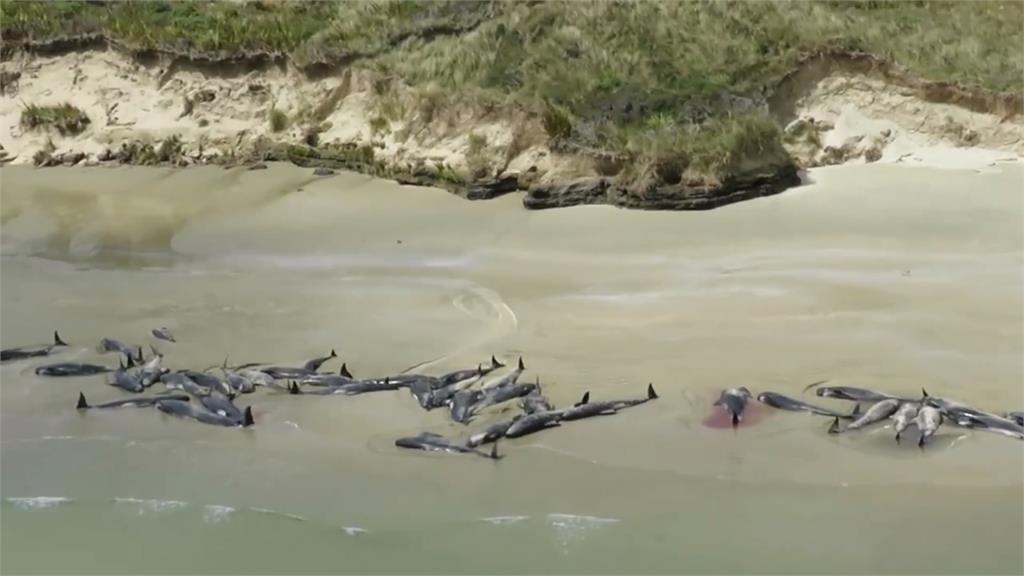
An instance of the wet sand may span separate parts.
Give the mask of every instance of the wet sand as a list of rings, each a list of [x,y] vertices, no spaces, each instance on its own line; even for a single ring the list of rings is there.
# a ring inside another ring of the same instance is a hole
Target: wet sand
[[[32,375],[33,361],[2,366],[2,497],[71,497],[46,509],[22,499],[3,502],[3,570],[71,571],[504,572],[1022,572],[1024,442],[945,427],[929,451],[895,444],[888,428],[831,438],[827,419],[778,412],[736,432],[701,426],[720,388],[742,385],[798,396],[804,384],[821,380],[915,396],[921,387],[999,412],[1023,408],[1022,236],[1024,169],[1011,165],[982,173],[881,166],[853,166],[816,170],[813,184],[772,197],[704,213],[643,213],[596,207],[524,212],[516,195],[474,204],[432,189],[405,188],[350,173],[320,180],[290,165],[264,171],[4,168],[0,215],[3,348],[43,342],[55,326],[75,346],[62,359],[100,359],[92,349],[103,335],[147,344],[149,328],[168,325],[181,343],[164,345],[171,367],[252,361],[297,362],[335,347],[357,376],[391,374],[423,361],[426,373],[471,366],[495,353],[506,360],[525,355],[528,382],[539,376],[555,405],[570,405],[587,389],[595,399],[638,396],[651,381],[663,398],[609,418],[593,419],[501,445],[503,461],[397,452],[393,438],[426,430],[455,435],[469,432],[438,411],[425,414],[405,391],[353,398],[296,398],[260,392],[250,397],[259,425],[247,431],[213,429],[141,411],[78,414],[72,407],[80,389],[96,402],[120,396],[100,379],[44,379]],[[282,548],[224,556],[204,541],[245,542],[272,533]],[[47,540],[96,555],[39,559]],[[187,502],[181,506],[136,506],[113,498]],[[302,516],[302,522],[249,510],[257,507]],[[168,555],[159,545],[199,551]],[[506,415],[489,413],[469,430]]]

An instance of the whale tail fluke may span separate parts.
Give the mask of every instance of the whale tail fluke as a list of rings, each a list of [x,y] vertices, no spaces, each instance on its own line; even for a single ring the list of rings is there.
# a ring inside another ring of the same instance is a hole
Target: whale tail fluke
[[[351,379],[353,377],[347,367],[347,363],[343,363],[343,364],[339,372],[339,375],[343,377]]]
[[[76,409],[87,409],[90,407],[83,392],[81,391],[77,402]]]
[[[295,381],[292,381],[289,385],[288,390],[289,394],[295,395],[302,394],[301,390]]]
[[[833,421],[828,430],[828,434],[839,434],[840,432],[839,421],[839,417],[835,417]]]
[[[332,348],[329,356],[331,358],[336,358],[337,356],[335,349]]]
[[[69,346],[66,342],[62,340],[58,332],[58,331],[55,330],[53,335],[54,339],[54,341],[53,345],[56,346]]]
[[[489,459],[498,460],[502,459],[505,455],[499,455],[497,450],[498,446],[498,441],[496,440],[492,445],[492,449],[488,455]]]
[[[500,368],[505,366],[506,365],[497,360],[495,356],[493,354],[491,360],[492,369]]]
[[[242,427],[246,427],[254,425],[254,420],[251,406],[247,406],[244,412]]]
[[[653,383],[649,383],[647,390],[647,400],[651,400],[659,398],[658,394],[655,391],[653,387]]]
[[[523,361],[522,357],[519,357],[517,369],[521,371],[525,370],[524,362]]]

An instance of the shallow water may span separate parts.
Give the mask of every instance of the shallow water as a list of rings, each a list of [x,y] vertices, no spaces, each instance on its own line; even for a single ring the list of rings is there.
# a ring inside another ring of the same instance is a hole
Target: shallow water
[[[73,405],[80,389],[95,403],[121,397],[100,378],[45,379],[31,372],[46,359],[5,364],[0,370],[2,571],[100,573],[376,572],[1021,573],[1024,569],[1024,442],[945,426],[927,450],[895,445],[889,428],[835,437],[825,434],[828,420],[778,412],[737,431],[703,427],[718,389],[740,385],[799,396],[802,386],[817,379],[915,396],[921,388],[999,412],[1024,407],[1022,251],[1024,169],[1008,165],[985,173],[873,166],[815,170],[812,183],[784,194],[703,213],[643,213],[596,207],[527,213],[516,195],[474,204],[432,189],[405,188],[350,173],[320,180],[290,165],[254,172],[213,169],[3,169],[0,339],[4,348],[45,342],[54,327],[73,345],[58,360],[113,362],[93,349],[102,336],[161,346],[171,367],[207,367],[225,360],[297,363],[335,348],[357,376],[395,373],[415,364],[431,374],[474,365],[492,355],[526,358],[525,382],[539,376],[555,405],[570,405],[587,389],[595,399],[638,396],[653,381],[662,399],[609,417],[572,423],[542,434],[500,443],[502,461],[398,451],[392,440],[424,430],[460,436],[504,415],[491,412],[468,429],[450,422],[442,411],[422,412],[406,391],[351,397],[293,397],[262,390],[250,396],[258,424],[248,430],[226,430],[175,420],[148,409],[78,413]],[[147,334],[161,324],[175,331],[179,344],[158,343]]]

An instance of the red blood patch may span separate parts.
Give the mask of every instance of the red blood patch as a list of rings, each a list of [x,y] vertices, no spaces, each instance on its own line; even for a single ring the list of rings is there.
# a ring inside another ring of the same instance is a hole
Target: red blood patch
[[[771,412],[763,405],[751,399],[746,406],[737,427],[741,428],[753,426],[764,420]],[[726,410],[724,406],[711,406],[712,413],[702,420],[702,424],[706,427],[724,429],[732,428],[731,414]]]

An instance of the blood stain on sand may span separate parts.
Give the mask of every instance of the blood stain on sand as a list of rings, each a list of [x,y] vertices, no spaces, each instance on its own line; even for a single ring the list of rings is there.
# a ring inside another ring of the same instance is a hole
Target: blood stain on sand
[[[742,428],[754,426],[766,419],[772,412],[761,404],[756,402],[748,402],[741,416],[741,420],[738,424],[737,428]],[[702,420],[702,424],[709,428],[724,429],[728,429],[732,428],[731,415],[723,406],[712,406],[710,414]]]

